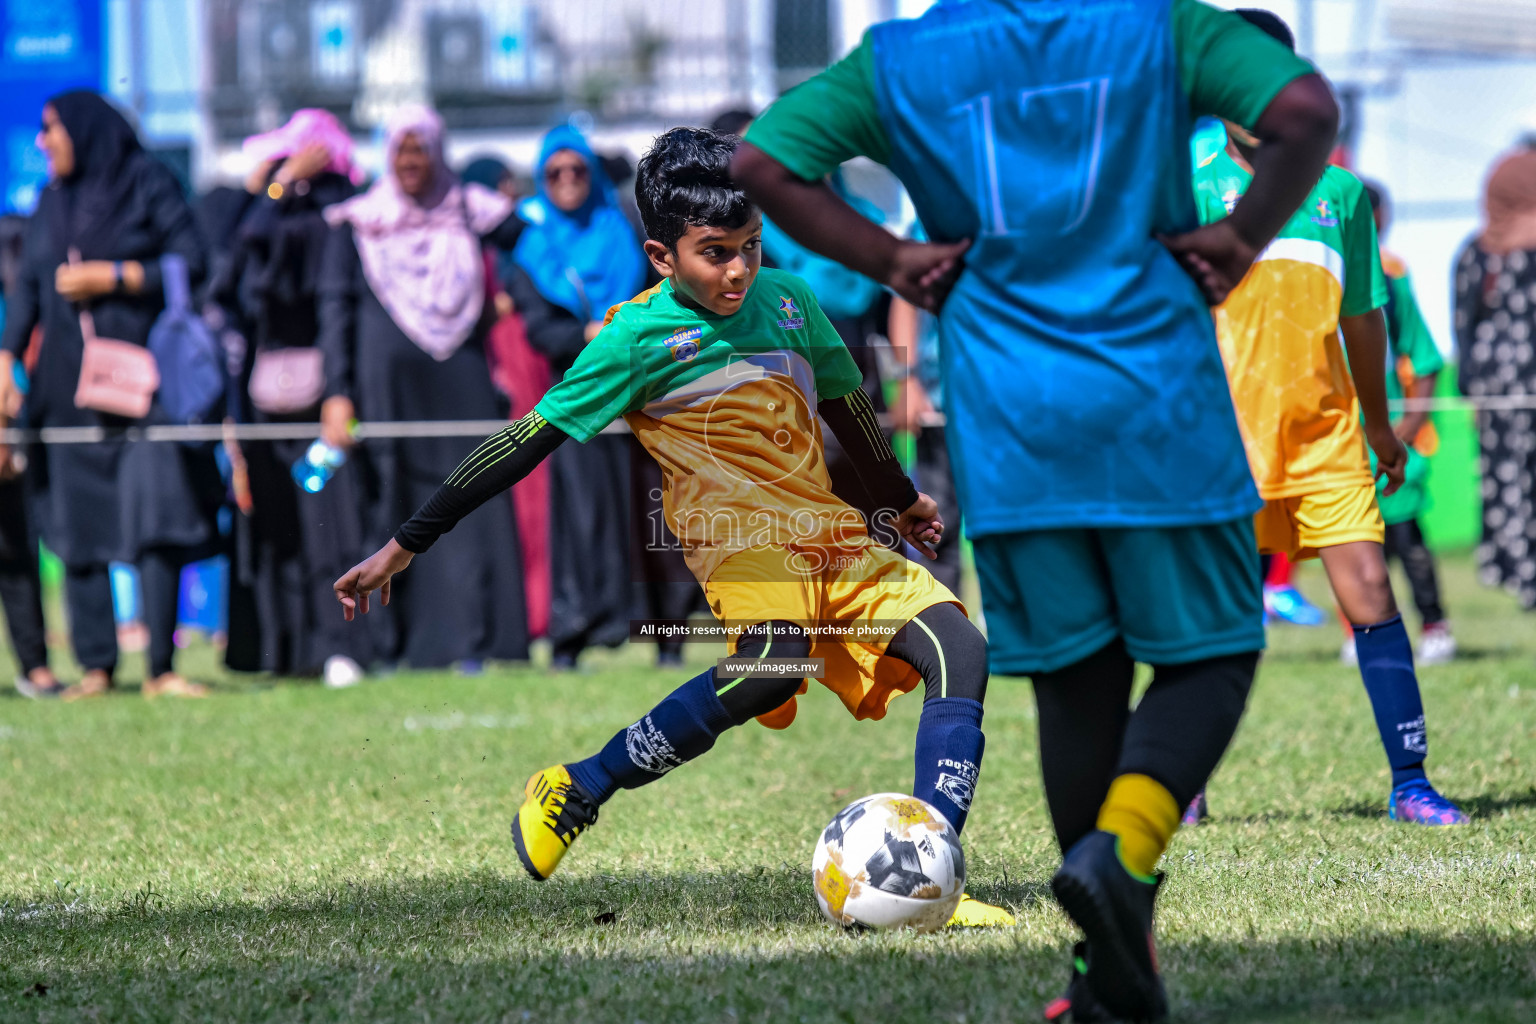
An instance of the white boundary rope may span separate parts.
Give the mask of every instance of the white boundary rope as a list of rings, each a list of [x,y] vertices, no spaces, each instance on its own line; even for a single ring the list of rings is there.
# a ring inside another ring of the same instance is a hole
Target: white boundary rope
[[[0,430],[0,444],[39,442],[50,445],[99,443],[110,438],[138,441],[169,442],[312,440],[319,436],[319,422],[294,423],[169,425],[113,428],[99,427],[62,427]],[[508,420],[469,420],[465,421],[420,421],[360,423],[352,431],[357,440],[391,438],[483,437],[508,426]]]
[[[1462,411],[1514,411],[1536,409],[1536,395],[1489,397],[1479,398],[1449,397],[1391,400],[1388,405],[1395,411],[1420,411],[1439,412]]]
[[[21,444],[39,442],[49,445],[96,444],[112,438],[130,441],[173,442],[312,440],[319,436],[318,422],[291,423],[130,426],[118,428],[94,427],[56,427],[36,429],[0,428],[0,444]],[[484,437],[509,425],[507,420],[458,420],[360,423],[352,431],[356,440]],[[1390,403],[1394,410],[1439,412],[1536,410],[1536,395],[1473,399],[1454,397],[1397,400]],[[622,419],[604,429],[603,434],[624,434],[630,432]],[[940,413],[924,417],[923,426],[942,427],[945,421]],[[889,426],[889,415],[881,415],[882,424]]]

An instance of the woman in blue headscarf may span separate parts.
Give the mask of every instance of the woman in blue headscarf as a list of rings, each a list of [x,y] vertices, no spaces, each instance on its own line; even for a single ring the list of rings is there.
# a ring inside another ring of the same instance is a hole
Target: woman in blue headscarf
[[[584,343],[595,332],[586,325],[600,324],[609,307],[632,298],[643,286],[648,270],[639,240],[620,207],[613,187],[584,137],[574,127],[562,126],[550,131],[543,142],[536,172],[538,194],[524,203],[519,212],[528,225],[512,254],[516,267],[526,276],[540,298],[574,317],[583,325]],[[576,345],[568,354],[572,359],[582,345]]]
[[[620,208],[614,189],[584,137],[576,129],[562,125],[545,136],[535,174],[538,192],[518,209],[527,226],[513,251],[506,287],[523,319],[530,344],[549,359],[553,380],[561,380],[585,345],[597,334],[608,308],[633,297],[644,288],[649,270],[639,240]],[[583,648],[594,645],[614,646],[627,639],[631,607],[629,552],[630,438],[602,435],[585,445],[562,445],[550,459],[552,584],[549,634],[556,667],[572,667]]]

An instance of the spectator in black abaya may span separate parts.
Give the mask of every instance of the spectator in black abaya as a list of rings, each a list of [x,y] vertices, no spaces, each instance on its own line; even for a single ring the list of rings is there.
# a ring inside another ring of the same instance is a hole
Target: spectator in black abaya
[[[545,137],[536,174],[540,193],[520,208],[529,225],[513,253],[513,267],[506,285],[522,318],[530,344],[548,358],[554,380],[560,380],[599,329],[609,306],[631,299],[644,285],[647,270],[642,249],[588,143],[573,127],[559,127]],[[569,669],[587,646],[615,646],[628,639],[632,605],[630,546],[631,437],[607,434],[580,445],[564,445],[550,456],[552,593],[549,635],[554,666]]]
[[[25,348],[34,325],[42,323],[43,338],[23,416],[29,425],[48,427],[120,427],[132,421],[74,405],[83,350],[80,308],[89,308],[97,336],[143,345],[164,304],[160,258],[172,252],[183,259],[194,285],[204,276],[204,249],[191,212],[172,173],[144,151],[125,118],[97,94],[77,90],[56,96],[45,105],[40,143],[49,157],[51,179],[30,222],[18,284],[10,299],[0,358],[0,406],[13,399],[13,364]],[[131,561],[139,569],[150,644],[144,695],[202,696],[207,690],[172,671],[181,567],[210,552],[218,539],[213,516],[224,492],[209,448],[113,439],[91,444],[31,448],[28,454],[36,520],[43,539],[65,564],[65,594],[75,654],[85,673],[65,698],[101,695],[111,688],[118,655],[108,562]],[[156,403],[144,423],[167,421]]]
[[[249,201],[235,230],[228,266],[220,273],[215,297],[232,316],[246,342],[239,374],[242,420],[259,423],[315,423],[317,429],[325,379],[323,355],[316,345],[319,330],[318,289],[322,256],[330,231],[322,211],[354,195],[351,139],[333,116],[322,110],[300,110],[281,129],[247,140],[246,149],[259,160],[245,184]],[[291,676],[322,676],[327,685],[340,688],[360,681],[372,651],[365,630],[351,629],[331,612],[331,582],[362,555],[362,501],[357,464],[343,464],[321,490],[311,494],[296,482],[290,468],[303,457],[312,439],[241,442],[231,460],[249,483],[236,517],[227,665],[233,669]]]
[[[207,248],[207,261],[205,287],[210,290],[222,284],[227,284],[232,272],[230,266],[234,258],[239,224],[255,197],[246,188],[223,185],[218,185],[199,195],[193,206],[194,219]]]
[[[320,280],[320,342],[326,361],[326,396],[321,409],[321,434],[333,447],[350,448],[349,421],[486,420],[501,418],[503,408],[493,391],[483,344],[490,323],[483,246],[511,247],[523,227],[508,197],[474,184],[462,185],[443,162],[442,120],[430,109],[411,106],[389,119],[385,174],[365,193],[325,210],[333,229],[326,245]],[[511,500],[485,504],[438,542],[426,572],[403,583],[392,595],[390,651],[415,668],[456,664],[472,672],[486,659],[525,660],[528,656],[526,618]],[[359,447],[371,479],[366,546],[377,547],[434,492],[442,479],[481,441],[480,436],[367,441]]]
[[[21,478],[26,457],[7,446],[0,446],[0,596],[12,647],[19,669],[15,684],[19,693],[30,698],[56,697],[63,691],[48,664],[42,603],[37,541],[28,516],[25,485]],[[7,292],[13,291],[19,274],[26,219],[12,214],[0,218],[0,278]],[[0,408],[0,426],[10,425],[12,410]],[[0,327],[4,324],[4,303],[0,301]]]

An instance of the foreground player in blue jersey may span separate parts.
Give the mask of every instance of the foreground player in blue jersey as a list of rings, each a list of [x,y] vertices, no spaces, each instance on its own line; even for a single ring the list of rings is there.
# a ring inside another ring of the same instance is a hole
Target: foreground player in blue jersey
[[[1237,17],[1191,0],[972,0],[873,28],[851,56],[785,96],[753,124],[732,171],[768,216],[808,247],[840,260],[939,315],[949,446],[981,577],[994,672],[1034,678],[1046,796],[1064,858],[1052,888],[1085,935],[1067,995],[1046,1010],[1051,1020],[1163,1019],[1168,1009],[1151,942],[1157,864],[1190,800],[1226,750],[1241,716],[1263,642],[1261,583],[1251,518],[1261,505],[1248,471],[1207,304],[1221,301],[1317,180],[1334,137],[1338,108],[1312,67]],[[1252,187],[1226,220],[1200,229],[1188,182],[1191,119],[1204,113],[1254,125],[1265,143]],[[832,167],[859,154],[889,165],[906,187],[934,245],[899,241],[856,215],[821,182]],[[1153,664],[1155,678],[1133,714],[1128,709],[1135,661]]]

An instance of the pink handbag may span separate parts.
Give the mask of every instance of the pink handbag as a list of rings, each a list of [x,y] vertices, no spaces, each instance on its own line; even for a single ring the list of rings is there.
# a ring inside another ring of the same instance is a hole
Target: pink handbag
[[[95,338],[89,313],[81,313],[81,322],[84,344],[80,375],[74,399],[76,407],[138,420],[147,415],[160,382],[158,368],[152,355],[142,346],[118,340]]]
[[[96,335],[93,317],[83,304],[79,314],[83,346],[81,368],[74,400],[76,407],[139,420],[147,415],[160,382],[158,367],[153,356],[146,347],[121,340],[100,338]],[[78,250],[71,248],[68,255],[71,265],[81,262]]]
[[[310,409],[318,404],[323,394],[325,383],[323,353],[317,348],[292,347],[258,352],[255,358],[249,384],[249,393],[252,403],[258,410],[271,415],[293,415]]]
[[[147,415],[160,382],[158,368],[153,356],[145,347],[121,340],[98,338],[95,333],[93,320],[89,312],[81,310],[80,317],[83,345],[81,369],[74,400],[76,407],[138,420]]]

